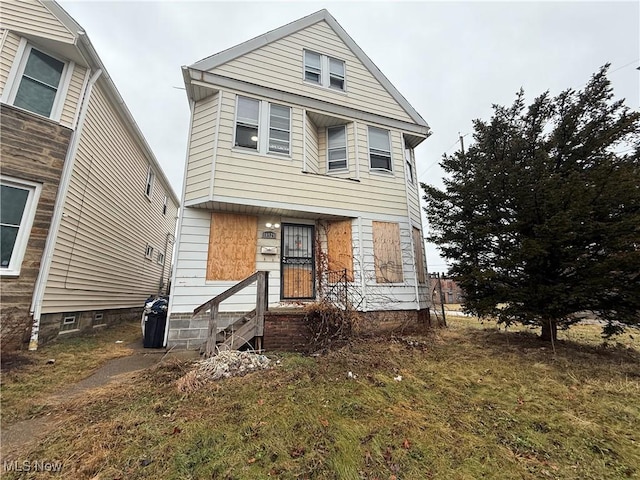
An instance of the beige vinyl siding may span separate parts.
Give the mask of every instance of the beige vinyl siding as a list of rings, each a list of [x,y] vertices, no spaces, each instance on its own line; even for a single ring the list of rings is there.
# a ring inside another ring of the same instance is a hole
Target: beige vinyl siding
[[[318,128],[307,114],[306,123],[306,130],[305,134],[306,148],[306,159],[307,171],[314,173],[319,173],[319,165]]]
[[[0,53],[0,91],[4,91],[5,86],[20,43],[20,37],[12,32],[5,31],[6,35],[5,40],[2,46],[2,50]]]
[[[367,125],[358,124],[360,174],[361,182],[353,182],[329,176],[301,174],[302,164],[302,110],[292,105],[292,158],[269,155],[261,155],[232,148],[235,101],[235,96],[226,92],[223,97],[215,172],[214,197],[233,197],[245,200],[268,201],[309,207],[337,208],[392,215],[407,215],[405,186],[402,167],[402,152],[399,132],[392,132],[393,144],[394,174],[370,174],[368,170]],[[326,162],[326,154],[319,154],[319,163]]]
[[[209,198],[214,155],[214,143],[219,94],[207,98],[196,103],[194,109],[192,127],[190,138],[188,166],[186,176],[186,183],[185,202],[202,198]]]
[[[160,181],[160,175],[156,174],[151,200],[145,194],[148,160],[105,95],[102,85],[98,82],[92,91],[75,161],[74,169],[64,207],[62,219],[43,302],[43,313],[66,311],[142,306],[141,302],[150,294],[158,291],[163,267],[157,263],[157,253],[164,253],[168,233],[173,233],[177,208],[168,194],[167,215],[162,214],[164,197],[169,191]],[[165,256],[164,280],[165,284],[170,271],[172,243],[168,243]],[[145,259],[145,248],[148,243],[155,248],[152,260]]]
[[[327,174],[328,170],[327,159],[327,131],[326,127],[324,127],[319,129],[318,136],[318,158],[319,156],[318,170],[320,174]]]
[[[413,123],[411,118],[340,39],[326,22],[322,21],[226,63],[210,71],[231,78],[252,82],[256,84],[329,102],[338,104],[368,112]],[[303,49],[309,50],[345,61],[346,73],[346,93],[303,82]]]
[[[36,35],[36,36],[66,43],[73,43],[75,39],[75,35],[49,11],[46,7],[36,0],[4,0],[2,3],[2,23],[4,28],[26,34]]]
[[[61,124],[70,128],[75,128],[75,120],[80,103],[83,88],[86,75],[87,75],[87,69],[75,63],[73,70],[62,111],[60,121]]]

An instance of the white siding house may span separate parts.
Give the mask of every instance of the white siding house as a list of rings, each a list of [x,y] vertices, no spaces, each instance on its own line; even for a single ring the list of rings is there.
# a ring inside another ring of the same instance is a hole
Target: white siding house
[[[172,282],[168,344],[195,347],[206,338],[206,321],[191,318],[193,310],[256,271],[269,271],[269,304],[271,309],[319,300],[332,272],[345,270],[350,290],[358,295],[357,310],[423,312],[428,308],[425,255],[413,149],[431,134],[428,125],[325,9],[315,13],[183,68],[183,74],[192,112],[183,201],[178,230],[176,266]],[[220,312],[246,312],[255,307],[256,290],[247,289],[220,304]]]
[[[2,109],[2,156],[1,160],[3,249],[0,276],[3,294],[2,315],[2,348],[21,348],[29,338],[31,348],[59,334],[90,329],[128,318],[139,318],[144,301],[149,295],[165,292],[169,281],[179,202],[168,181],[83,29],[55,1],[10,0],[2,4],[0,30],[0,101]]]

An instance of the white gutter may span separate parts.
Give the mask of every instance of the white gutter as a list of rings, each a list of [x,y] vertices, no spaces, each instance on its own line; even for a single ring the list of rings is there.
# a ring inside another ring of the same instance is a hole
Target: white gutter
[[[76,127],[72,134],[60,181],[50,228],[47,238],[37,279],[35,285],[30,311],[33,318],[32,330],[29,345],[29,350],[37,350],[43,297],[50,269],[63,214],[63,208],[72,176],[76,154],[82,131],[91,93],[93,86],[102,73],[101,68],[94,72],[86,86]]]

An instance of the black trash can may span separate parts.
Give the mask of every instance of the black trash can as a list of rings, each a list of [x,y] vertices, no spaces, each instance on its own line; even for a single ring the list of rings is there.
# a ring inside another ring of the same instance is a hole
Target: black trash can
[[[143,342],[144,348],[161,348],[163,347],[167,313],[166,310],[164,312],[152,311],[146,316],[145,325],[144,341]]]

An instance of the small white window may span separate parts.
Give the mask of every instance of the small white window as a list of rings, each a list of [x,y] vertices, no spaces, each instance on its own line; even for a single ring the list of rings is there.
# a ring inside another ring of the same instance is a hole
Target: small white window
[[[60,330],[61,332],[74,330],[78,329],[78,315],[74,313],[70,314],[63,314]]]
[[[154,248],[149,244],[146,245],[145,253],[145,257],[148,259],[152,259],[154,250]]]
[[[407,182],[414,185],[415,180],[413,168],[412,155],[412,148],[406,147],[404,151],[405,155],[406,174],[407,178]]]
[[[67,71],[67,64],[29,45],[25,49],[19,68],[17,76],[9,97],[9,102],[15,106],[49,118],[58,118],[61,104],[64,100],[62,91]]]
[[[145,195],[150,199],[152,195],[155,178],[155,174],[152,169],[149,165],[148,170],[145,191]]]
[[[304,80],[324,87],[342,91],[345,91],[345,62],[341,60],[314,52],[306,50],[304,50]]]
[[[41,185],[7,177],[0,177],[0,235],[1,239],[0,256],[0,275],[13,276],[19,275],[35,215],[41,189]]]
[[[370,126],[368,129],[369,145],[370,169],[375,170],[392,171],[392,161],[389,134],[390,131]]]
[[[158,252],[157,257],[157,262],[159,265],[163,265],[164,263],[164,254],[160,252]]]
[[[235,146],[256,151],[260,153],[272,153],[286,155],[290,155],[291,131],[291,108],[286,106],[250,98],[238,96],[236,105]]]
[[[167,202],[168,200],[167,195],[164,195],[163,203],[162,214],[165,215],[166,215],[167,211]]]
[[[330,127],[327,130],[327,144],[328,170],[338,170],[347,168],[346,130],[346,127],[344,126]]]

